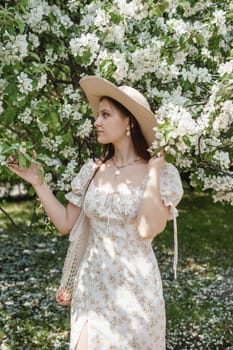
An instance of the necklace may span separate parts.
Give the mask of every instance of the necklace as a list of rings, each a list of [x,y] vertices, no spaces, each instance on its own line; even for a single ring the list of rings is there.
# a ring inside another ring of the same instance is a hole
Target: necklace
[[[113,163],[116,168],[115,174],[115,178],[116,177],[120,175],[120,169],[121,169],[128,166],[133,165],[133,164],[141,159],[141,157],[138,157],[126,163],[121,165],[117,165],[117,162],[116,164],[115,160],[113,156],[112,161]]]

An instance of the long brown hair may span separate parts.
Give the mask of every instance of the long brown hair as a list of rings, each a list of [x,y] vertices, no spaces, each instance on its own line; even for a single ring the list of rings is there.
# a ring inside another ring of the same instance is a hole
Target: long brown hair
[[[129,123],[132,141],[136,155],[147,161],[150,159],[150,154],[148,151],[149,146],[146,140],[136,119],[128,109],[126,108],[120,103],[114,99],[110,97],[106,96],[102,96],[100,99],[100,103],[103,99],[106,99],[110,101],[118,110],[122,112],[122,114],[125,118],[129,117]],[[112,143],[107,144],[103,145],[103,152],[102,161],[103,163],[110,159],[114,156],[114,147]]]

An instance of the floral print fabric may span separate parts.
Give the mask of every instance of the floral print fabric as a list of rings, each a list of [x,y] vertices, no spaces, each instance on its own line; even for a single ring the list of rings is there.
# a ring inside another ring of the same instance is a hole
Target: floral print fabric
[[[97,188],[92,181],[86,194],[84,204],[84,210],[90,221],[90,236],[86,252],[82,263],[77,275],[71,310],[71,335],[70,350],[74,350],[84,325],[88,320],[88,349],[93,350],[165,350],[165,312],[160,273],[150,240],[141,240],[136,227],[136,218],[142,196],[146,177],[139,186],[124,192],[114,192],[108,193]],[[161,195],[166,205],[176,205],[182,195],[179,175],[175,167],[168,164],[165,174],[166,178],[161,183]],[[72,182],[72,191],[65,196],[69,201],[78,206],[87,180],[93,171],[93,161],[88,161],[83,167],[78,175]]]

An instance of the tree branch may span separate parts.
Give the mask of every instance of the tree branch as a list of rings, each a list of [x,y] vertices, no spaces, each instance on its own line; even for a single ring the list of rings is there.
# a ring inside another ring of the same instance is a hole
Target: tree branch
[[[19,228],[19,227],[15,222],[10,215],[11,214],[8,214],[0,205],[0,210],[8,219],[15,227]]]
[[[213,170],[216,171],[217,174],[219,174],[233,178],[233,173],[223,170],[215,163],[208,161],[204,160],[201,151],[201,137],[202,139],[203,135],[201,135],[198,140],[198,155],[200,162],[200,164],[199,165]]]

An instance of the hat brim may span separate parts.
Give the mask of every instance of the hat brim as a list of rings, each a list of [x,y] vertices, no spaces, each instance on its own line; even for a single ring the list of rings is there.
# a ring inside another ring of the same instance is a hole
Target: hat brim
[[[80,81],[80,86],[84,91],[89,102],[95,118],[96,118],[99,106],[99,102],[101,97],[105,96],[110,97],[122,104],[125,108],[129,110],[139,123],[142,132],[149,146],[151,145],[155,138],[155,133],[153,129],[157,124],[156,119],[153,113],[138,102],[134,99],[129,96],[115,85],[105,79],[99,77],[93,76],[84,76]]]

